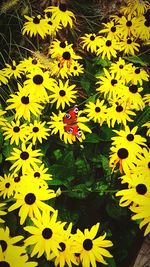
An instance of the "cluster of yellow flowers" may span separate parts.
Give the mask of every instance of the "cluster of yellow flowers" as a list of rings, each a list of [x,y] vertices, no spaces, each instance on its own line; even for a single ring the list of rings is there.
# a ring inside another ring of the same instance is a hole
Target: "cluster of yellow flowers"
[[[116,172],[116,166],[122,175],[121,177],[122,183],[128,183],[128,188],[117,192],[116,196],[120,196],[120,206],[129,206],[131,211],[135,213],[133,220],[142,219],[140,226],[148,225],[144,234],[150,233],[150,151],[147,144],[147,140],[138,133],[138,126],[128,125],[135,117],[138,112],[142,112],[145,107],[150,105],[150,94],[145,94],[144,83],[148,82],[149,76],[146,70],[126,61],[125,55],[134,55],[140,51],[141,45],[150,43],[150,32],[149,15],[150,5],[147,1],[127,0],[126,6],[121,6],[118,15],[110,16],[110,22],[102,24],[103,28],[98,34],[90,33],[80,38],[80,48],[92,53],[99,59],[105,59],[110,63],[108,68],[104,68],[102,73],[96,76],[98,87],[93,91],[94,101],[87,100],[79,104],[84,108],[79,110],[76,105],[79,95],[79,91],[75,83],[70,78],[84,74],[83,64],[79,63],[82,58],[79,52],[75,52],[73,44],[56,37],[60,30],[67,27],[72,28],[76,21],[74,14],[68,10],[66,4],[62,3],[57,6],[52,6],[45,8],[43,16],[39,15],[31,17],[27,16],[22,31],[23,35],[27,34],[31,38],[37,36],[41,42],[46,38],[50,36],[50,43],[47,49],[47,55],[38,51],[31,51],[31,55],[27,58],[23,58],[18,64],[13,59],[11,64],[6,64],[4,68],[0,70],[0,85],[10,87],[9,81],[13,81],[16,85],[11,91],[5,111],[0,110],[0,123],[3,136],[6,143],[10,143],[13,147],[11,152],[7,159],[11,164],[8,175],[0,176],[0,197],[4,200],[11,198],[16,202],[8,207],[8,213],[19,208],[20,225],[24,224],[30,217],[30,225],[23,228],[31,235],[22,242],[23,236],[10,237],[9,228],[0,228],[0,263],[4,261],[6,266],[16,267],[16,261],[20,267],[35,267],[38,263],[28,261],[28,255],[25,248],[31,245],[31,257],[35,256],[40,257],[44,254],[48,261],[53,260],[55,265],[62,267],[82,264],[83,267],[96,267],[96,262],[107,264],[104,257],[113,257],[105,248],[112,246],[112,242],[105,239],[106,234],[96,237],[99,230],[99,223],[83,231],[77,229],[76,233],[72,234],[72,223],[68,224],[58,220],[58,211],[46,203],[51,199],[57,197],[57,192],[49,188],[48,183],[52,178],[41,159],[43,155],[37,145],[57,133],[65,143],[82,142],[87,138],[84,132],[93,133],[87,122],[92,121],[100,126],[106,124],[117,136],[112,137],[112,143],[109,162],[111,170]],[[52,114],[47,122],[42,117],[46,105],[50,106]],[[0,216],[6,216],[6,203],[0,203]],[[143,125],[148,128],[147,136],[150,136],[150,120]],[[13,259],[11,252],[14,248],[16,254]],[[13,114],[11,118],[7,115],[13,110]],[[120,127],[120,131],[115,129],[116,125]],[[71,108],[65,112],[66,106]],[[1,223],[6,222],[0,218]],[[21,241],[21,245],[15,244]]]

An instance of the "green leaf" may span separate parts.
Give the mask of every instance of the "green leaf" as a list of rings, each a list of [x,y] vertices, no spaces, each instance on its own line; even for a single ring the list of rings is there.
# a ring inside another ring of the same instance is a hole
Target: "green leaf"
[[[101,65],[103,67],[110,67],[111,63],[112,62],[107,59],[103,59],[100,57],[95,57],[93,60],[94,63],[98,65]]]
[[[146,62],[148,63],[145,62],[139,57],[135,55],[133,56],[124,57],[124,59],[125,59],[133,63],[140,64],[142,66],[146,66],[150,63]]]
[[[114,259],[112,258],[107,258],[107,260],[106,260],[108,264],[107,267],[117,267]]]
[[[70,197],[79,199],[83,199],[87,197],[90,191],[85,184],[79,184],[75,186],[71,188],[71,190],[66,194]]]
[[[143,111],[144,112],[140,112],[139,115],[138,114],[134,120],[133,125],[136,126],[140,127],[144,124],[150,120],[150,106],[146,106]]]
[[[80,81],[81,85],[83,88],[83,90],[84,88],[87,93],[91,92],[90,91],[90,83],[87,78],[83,77]]]
[[[90,133],[86,135],[86,138],[84,142],[87,143],[99,143],[101,139],[96,133]]]
[[[127,216],[127,209],[125,208],[120,207],[118,204],[119,203],[116,203],[112,201],[113,202],[109,202],[106,206],[106,210],[109,216],[112,218],[116,220],[120,220],[121,217]]]
[[[0,156],[0,163],[2,163],[3,157],[1,153]]]
[[[55,185],[53,186],[63,185],[63,181],[58,179],[51,179],[53,180],[48,180],[47,183],[49,185]]]

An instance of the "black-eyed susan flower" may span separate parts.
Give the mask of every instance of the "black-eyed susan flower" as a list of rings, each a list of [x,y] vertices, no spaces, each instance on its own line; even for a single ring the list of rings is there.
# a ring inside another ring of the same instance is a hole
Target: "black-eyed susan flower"
[[[147,72],[143,69],[138,67],[132,66],[132,69],[129,76],[127,78],[127,82],[131,82],[132,84],[137,85],[139,83],[141,86],[143,83],[143,81],[147,81],[149,80],[149,76]]]
[[[130,15],[132,14],[137,16],[137,17],[144,14],[150,7],[150,3],[147,1],[135,0],[134,2],[131,0],[127,0],[126,2],[126,6],[121,6],[120,11],[124,13],[125,14],[130,14]]]
[[[32,144],[35,145],[35,144],[38,140],[41,144],[43,140],[43,139],[47,139],[47,138],[49,135],[49,128],[48,130],[45,126],[46,124],[45,120],[44,122],[39,122],[41,121],[34,120],[34,122],[29,124],[28,129],[28,136],[26,140],[26,141],[32,139]]]
[[[52,175],[48,173],[47,174],[48,168],[45,167],[44,164],[39,165],[41,166],[34,166],[34,168],[30,168],[28,171],[24,173],[24,175],[28,175],[34,179],[39,181],[43,181],[42,182],[46,180],[48,181],[52,179]]]
[[[146,142],[147,140],[143,137],[141,135],[137,134],[136,133],[138,129],[138,127],[136,126],[132,129],[130,130],[129,126],[126,125],[124,130],[119,130],[121,131],[116,130],[112,130],[118,135],[116,136],[111,138],[113,141],[112,145],[123,144],[126,146],[124,147],[130,147],[134,152],[138,154],[139,153],[142,151],[142,146],[146,146]]]
[[[133,36],[137,37],[135,31],[136,28],[139,24],[139,19],[138,21],[137,17],[133,17],[130,15],[126,15],[128,16],[123,16],[119,19],[118,24],[118,33],[120,34],[121,38],[125,38]]]
[[[143,16],[142,15],[139,19],[139,23],[136,28],[136,30],[135,28],[136,34],[140,39],[145,41],[149,41],[150,37],[150,22],[149,17]]]
[[[2,196],[5,200],[5,198],[9,198],[13,196],[14,190],[14,184],[13,175],[11,174],[7,174],[9,175],[4,174],[3,178],[1,175],[0,178],[0,196]]]
[[[26,140],[27,134],[27,128],[26,124],[24,124],[20,125],[20,121],[18,119],[17,121],[7,122],[6,121],[5,126],[2,127],[3,133],[4,138],[5,140],[10,139],[10,144],[16,143],[14,144],[18,145],[20,141],[23,142]]]
[[[1,247],[0,248],[0,266],[5,267],[3,266],[12,267],[16,267],[16,263],[19,265],[17,266],[24,267],[35,267],[39,264],[35,262],[32,262],[28,261],[28,255],[24,252],[25,253],[21,253],[21,250],[19,246],[18,246],[16,247],[15,248],[15,256],[16,257],[12,256],[12,248],[8,248],[5,253],[3,253]]]
[[[51,14],[51,12],[45,12],[45,17],[47,21],[49,27],[48,28],[48,35],[55,36],[56,36],[56,34],[61,28],[62,30],[62,26],[60,22],[55,20],[56,19],[52,19]]]
[[[127,64],[123,58],[119,57],[119,59],[115,62],[111,64],[110,69],[109,69],[111,74],[115,74],[117,78],[118,79],[122,79],[126,81],[126,78],[130,73],[132,69],[132,64],[130,63]]]
[[[29,91],[31,96],[33,96],[38,99],[42,102],[48,101],[48,95],[47,90],[50,90],[55,87],[56,83],[55,79],[49,77],[49,72],[47,71],[44,72],[40,69],[26,75],[27,79],[24,83],[25,89]]]
[[[91,120],[95,121],[93,122],[98,122],[101,126],[106,119],[107,110],[107,106],[104,104],[104,100],[101,100],[101,102],[98,98],[95,103],[91,102],[90,101],[87,105],[86,103],[86,107],[83,111],[87,113],[87,117]]]
[[[21,61],[20,62],[20,63],[25,73],[29,73],[27,72],[32,73],[34,71],[36,71],[42,68],[43,70],[44,66],[41,62],[40,62],[38,58],[35,58],[34,56],[32,57],[25,58]]]
[[[100,85],[99,86],[96,90],[97,91],[104,94],[104,97],[111,98],[115,97],[117,95],[121,96],[121,94],[122,96],[127,89],[127,88],[124,83],[124,80],[120,78],[121,79],[117,78],[117,74],[111,73],[106,69],[104,67],[104,76],[100,75],[101,76],[97,76],[98,82],[95,83]]]
[[[129,174],[131,169],[132,170],[135,166],[138,160],[137,157],[138,155],[129,147],[125,147],[127,146],[123,144],[115,145],[117,146],[112,146],[110,149],[111,153],[110,154],[110,159],[109,164],[113,171],[117,164],[119,164],[119,169],[120,173],[122,173]]]
[[[110,107],[107,109],[107,113],[106,120],[109,127],[114,127],[116,122],[119,124],[121,124],[121,122],[124,126],[128,124],[127,123],[129,120],[130,122],[134,120],[130,118],[130,115],[133,116],[137,115],[127,106],[127,103],[122,103],[116,102],[118,103],[115,103]]]
[[[111,40],[111,39],[115,38],[113,39],[119,40],[118,25],[113,22],[115,21],[109,21],[111,22],[103,23],[102,24],[104,27],[105,28],[99,31],[100,35],[101,33],[104,34],[102,33],[106,34],[106,37]]]
[[[2,249],[2,252],[5,253],[6,253],[8,249],[14,250],[12,249],[17,249],[17,247],[16,243],[17,243],[23,239],[24,237],[20,235],[16,236],[13,236],[13,238],[10,234],[10,230],[6,225],[6,228],[0,228],[0,245]],[[25,253],[25,247],[21,246],[23,247],[20,246],[20,254],[23,253]]]
[[[77,90],[74,90],[76,86],[76,85],[73,84],[69,86],[69,80],[67,80],[64,84],[59,78],[59,84],[53,88],[49,89],[51,90],[51,94],[49,95],[50,103],[54,103],[57,102],[56,106],[57,110],[59,107],[63,107],[61,108],[64,109],[66,104],[70,106],[72,104],[70,103],[75,103],[76,97],[77,99],[76,93],[77,95]]]
[[[113,38],[109,39],[111,38],[99,37],[99,46],[96,53],[99,57],[100,54],[103,60],[105,57],[109,59],[109,61],[112,57],[116,58],[117,56],[117,50],[119,50],[118,42]]]
[[[146,135],[149,136],[150,136],[150,121],[146,122],[148,123],[143,124],[143,127],[147,127],[147,130]]]
[[[3,68],[3,73],[5,77],[9,78],[13,77],[17,79],[17,78],[21,78],[21,74],[23,74],[23,69],[21,64],[18,64],[17,66],[15,59],[14,61],[13,59],[11,64],[6,63],[5,66],[7,66]]]
[[[131,84],[128,87],[128,91],[127,89],[124,95],[124,99],[128,104],[128,106],[132,109],[139,110],[143,110],[145,106],[144,100],[140,93],[141,92],[143,91],[143,87],[133,84],[129,83]]]
[[[4,223],[5,222],[1,217],[2,216],[6,215],[8,213],[4,211],[5,207],[5,203],[0,203],[0,218],[0,223]]]
[[[4,72],[1,70],[0,71],[0,85],[5,84],[9,83],[8,82],[8,80],[5,76]]]
[[[83,73],[84,73],[84,69],[82,64],[81,64],[77,61],[74,60],[71,65],[69,70],[70,72],[69,73],[74,76],[78,76]]]
[[[98,232],[99,227],[99,223],[95,224],[97,225],[92,226],[90,230],[89,229],[85,229],[83,234],[78,228],[76,234],[72,237],[74,241],[73,248],[75,253],[79,253],[80,254],[79,258],[83,267],[90,267],[88,266],[96,267],[96,262],[99,262],[103,264],[107,264],[107,263],[104,258],[106,257],[111,258],[112,256],[108,250],[106,248],[113,246],[112,242],[109,240],[105,239],[106,235],[106,232],[104,235],[97,237],[96,236]]]
[[[135,55],[136,52],[139,52],[140,44],[137,43],[137,41],[136,43],[132,37],[128,38],[121,39],[120,44],[119,42],[120,47],[120,51],[123,51],[124,54],[128,54]]]
[[[45,9],[45,13],[50,12],[52,13],[52,17],[51,18],[55,21],[57,22],[55,23],[60,23],[64,26],[62,27],[67,27],[68,24],[72,29],[73,24],[73,20],[75,20],[75,16],[74,16],[73,12],[69,11],[67,5],[65,3],[61,3],[57,6],[50,6]]]
[[[81,37],[81,44],[83,49],[87,48],[86,49],[86,50],[92,52],[92,53],[96,53],[98,47],[100,42],[100,36],[96,36],[96,34],[95,33],[91,33],[89,34],[85,34],[85,36]]]
[[[59,253],[57,256],[53,253],[51,256],[51,258],[53,258],[55,257],[54,263],[56,267],[59,265],[61,267],[67,266],[72,267],[72,263],[76,265],[78,265],[78,263],[75,256],[73,249],[72,250],[73,244],[73,240],[71,239],[72,233],[71,235],[72,223],[70,223],[67,229],[64,230],[61,236],[61,240],[60,238],[58,253]]]
[[[68,68],[67,64],[65,64],[61,65],[60,61],[56,59],[53,59],[55,60],[51,63],[51,67],[50,72],[51,76],[60,77],[63,79],[68,78],[68,77],[70,74],[70,72]]]
[[[23,35],[26,34],[30,36],[30,37],[35,36],[38,34],[43,40],[48,33],[49,27],[49,26],[47,22],[47,19],[45,18],[41,18],[41,15],[34,16],[30,17],[26,15],[24,16],[27,21],[28,22],[25,22],[23,26],[22,33]]]
[[[48,261],[51,257],[52,252],[55,256],[59,255],[59,253],[58,249],[60,248],[59,244],[61,241],[61,236],[63,233],[63,228],[65,223],[61,223],[60,221],[57,221],[58,211],[55,210],[51,215],[49,211],[43,211],[43,212],[39,219],[32,218],[33,224],[35,225],[31,226],[27,226],[23,228],[32,235],[26,239],[25,242],[25,246],[32,246],[32,248],[31,257],[32,257],[37,254],[37,258],[41,257],[45,252],[46,256],[46,257]]]
[[[28,146],[23,143],[22,144],[21,149],[15,148],[13,148],[13,152],[11,152],[11,156],[7,158],[7,160],[14,161],[15,161],[11,167],[10,170],[14,169],[14,172],[20,171],[21,169],[23,174],[25,172],[31,167],[37,166],[37,163],[41,163],[41,161],[38,157],[42,155],[42,154],[39,149],[35,150],[32,149],[32,144],[29,144]]]
[[[27,120],[30,121],[31,115],[32,114],[36,115],[34,116],[38,116],[41,114],[41,110],[43,109],[42,105],[38,102],[41,102],[32,94],[33,95],[29,95],[29,91],[26,90],[18,84],[18,89],[19,91],[15,94],[11,94],[10,96],[11,98],[7,100],[8,103],[12,103],[6,109],[6,110],[10,110],[15,109],[15,118],[16,120],[21,118],[22,117]]]
[[[139,220],[139,219],[141,220],[139,226],[141,228],[145,228],[144,232],[144,236],[148,234],[150,231],[150,199],[149,197],[141,196],[139,197],[138,198],[138,205],[136,206],[132,206],[131,205],[130,210],[135,213],[132,217],[132,220]]]
[[[56,195],[53,190],[49,189],[45,186],[41,187],[38,182],[31,183],[31,179],[23,179],[21,182],[17,192],[15,193],[14,198],[16,202],[9,207],[8,211],[10,212],[14,210],[19,208],[19,209],[20,224],[22,225],[25,221],[27,217],[33,218],[38,218],[39,221],[41,217],[41,211],[47,210],[48,211],[55,211],[52,207],[45,203],[43,202],[50,199],[56,197]]]
[[[131,175],[124,175],[124,176],[120,178],[123,179],[123,183],[127,183],[128,184],[128,188],[127,189],[119,190],[116,194],[116,196],[121,197],[119,201],[119,205],[123,207],[128,206],[134,202],[135,205],[137,205],[139,196],[143,196],[148,197],[150,198],[150,184],[149,177],[145,178],[141,175],[129,174]]]

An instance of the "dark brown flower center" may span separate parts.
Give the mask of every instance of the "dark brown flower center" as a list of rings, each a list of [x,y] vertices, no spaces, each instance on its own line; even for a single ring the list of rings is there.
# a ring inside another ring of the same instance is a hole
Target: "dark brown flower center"
[[[150,162],[148,162],[148,167],[150,170]]]
[[[21,98],[21,102],[26,105],[29,104],[29,97],[28,96],[24,96]]]
[[[39,131],[39,128],[35,126],[34,128],[33,126],[33,132],[35,132],[35,133]]]
[[[25,151],[23,151],[22,153],[21,151],[20,158],[23,160],[27,160],[29,157],[29,153]]]
[[[132,42],[132,40],[131,39],[127,39],[127,44],[131,44]]]
[[[65,251],[66,247],[65,243],[61,242],[59,243],[60,249],[57,249],[62,252]]]
[[[135,73],[138,74],[140,73],[140,68],[136,68],[138,69],[135,69]]]
[[[16,126],[14,128],[13,126],[13,131],[17,133],[20,131],[20,127]]]
[[[128,134],[126,137],[128,141],[133,141],[134,139],[134,135],[132,134]]]
[[[28,193],[25,197],[25,199],[24,199],[26,204],[30,205],[34,204],[36,200],[36,196],[32,193]]]
[[[40,19],[37,17],[36,16],[33,20],[34,25],[35,24],[39,24],[40,23]]]
[[[60,46],[61,48],[65,48],[66,46],[65,42],[60,42]]]
[[[32,62],[33,65],[36,65],[38,63],[36,59],[33,59]]]
[[[112,41],[108,40],[106,42],[106,46],[109,47],[110,47],[112,43],[110,42]]]
[[[40,75],[38,74],[33,77],[33,82],[38,85],[42,84],[43,82],[43,77]]]
[[[111,28],[111,32],[116,32],[116,27],[114,26],[112,27]]]
[[[48,21],[49,26],[50,25],[53,25],[52,21]]]
[[[92,35],[90,38],[91,41],[94,41],[95,40],[95,36]]]
[[[9,263],[5,261],[0,261],[0,267],[11,267]]]
[[[14,178],[14,182],[18,183],[21,179],[20,180],[20,176],[18,176]]]
[[[35,172],[34,175],[35,178],[39,178],[40,177],[40,173],[39,172]]]
[[[138,90],[138,89],[137,85],[132,85],[129,87],[129,91],[132,93],[136,93]]]
[[[124,159],[127,158],[129,153],[128,153],[127,149],[123,148],[120,148],[117,153],[117,154],[120,159]]]
[[[112,79],[111,81],[111,85],[114,86],[116,83],[117,85],[117,80],[116,79]]]
[[[77,66],[74,66],[74,70],[77,70]]]
[[[101,111],[100,107],[95,107],[95,112],[99,113]]]
[[[136,192],[141,195],[145,195],[147,191],[147,186],[146,188],[145,184],[138,184],[136,187]]]
[[[69,52],[64,52],[62,56],[64,58],[62,59],[68,60],[72,57],[71,56]]]
[[[12,70],[16,70],[16,66],[12,66],[12,68],[11,66]]]
[[[150,19],[146,19],[146,22],[145,20],[144,24],[146,27],[150,27]]]
[[[122,112],[123,111],[123,107],[120,105],[119,104],[116,108],[117,113],[118,112]]]
[[[66,4],[63,3],[59,5],[59,9],[64,12],[68,9],[67,8]]]
[[[9,188],[10,187],[10,183],[8,181],[5,185],[5,188]]]
[[[2,249],[2,252],[6,251],[7,247],[7,244],[5,240],[0,240],[0,245]]]
[[[128,21],[127,21],[126,25],[127,27],[131,27],[132,26],[132,22],[130,20]]]
[[[91,239],[85,239],[83,243],[83,248],[88,251],[92,249],[93,245],[93,243]]]
[[[59,93],[60,97],[61,95],[62,97],[66,95],[66,92],[64,90],[60,90]]]
[[[122,69],[125,67],[123,65],[119,65],[119,68]]]
[[[42,231],[42,235],[44,239],[50,239],[52,237],[53,233],[51,229],[50,228],[46,228]]]

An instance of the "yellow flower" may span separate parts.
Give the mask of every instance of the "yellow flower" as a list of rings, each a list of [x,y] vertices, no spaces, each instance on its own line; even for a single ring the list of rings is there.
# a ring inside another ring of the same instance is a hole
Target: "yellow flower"
[[[5,209],[5,203],[0,203],[0,220],[0,224],[5,222],[1,217],[2,216],[6,215],[7,213],[2,209]]]
[[[2,110],[1,111],[1,106],[0,109],[0,124],[1,126],[6,125],[4,124],[8,121],[2,116],[7,112]]]
[[[131,0],[127,0],[126,2],[126,6],[122,6],[120,9],[120,11],[124,13],[125,14],[133,14],[137,16],[137,17],[144,14],[150,7],[150,3],[147,1],[135,0],[134,2]]]
[[[119,102],[115,103],[110,107],[107,109],[107,113],[106,120],[109,127],[114,127],[116,122],[119,124],[121,124],[122,123],[125,127],[127,123],[127,121],[132,121],[134,120],[129,117],[130,115],[135,116],[136,114],[132,111],[131,110],[127,105],[126,103],[117,103]]]
[[[125,53],[123,54],[128,54],[135,55],[135,51],[138,52],[139,52],[140,44],[139,44],[135,42],[134,42],[133,38],[126,38],[125,40],[125,38],[121,40],[119,44],[120,44],[120,51],[122,51]]]
[[[111,258],[113,256],[109,253],[110,252],[104,248],[110,247],[113,245],[111,241],[105,239],[106,235],[106,233],[102,236],[96,237],[99,227],[100,224],[98,222],[96,225],[92,226],[91,230],[85,229],[83,234],[78,228],[76,234],[72,236],[73,241],[74,239],[73,249],[75,253],[80,253],[80,254],[79,258],[81,262],[83,267],[88,267],[91,265],[92,267],[96,267],[96,262],[99,262],[103,264],[107,264],[107,263],[104,258],[105,257]]]
[[[103,60],[106,56],[110,61],[111,57],[112,57],[116,58],[117,56],[117,50],[119,50],[119,46],[117,41],[113,38],[109,39],[110,38],[100,37],[99,44],[99,48],[97,50],[96,54],[99,55],[100,55],[100,53]]]
[[[31,139],[32,139],[32,144],[35,145],[38,140],[41,144],[43,140],[41,139],[47,139],[47,138],[49,135],[49,128],[48,130],[45,126],[46,122],[39,122],[36,120],[34,120],[34,122],[29,124],[28,128],[28,132],[27,134],[28,136],[26,140],[27,141]]]
[[[19,64],[17,65],[15,61],[16,60],[12,60],[12,63],[10,64],[7,63],[5,64],[6,66],[7,67],[3,68],[3,72],[4,76],[6,76],[8,78],[15,77],[17,80],[17,78],[21,78],[21,74],[23,74],[23,72],[24,72],[21,64]]]
[[[129,126],[126,125],[124,130],[119,130],[121,131],[116,130],[112,130],[119,136],[116,136],[111,138],[113,141],[112,145],[123,144],[125,148],[126,147],[129,147],[134,150],[132,151],[137,151],[137,153],[142,151],[142,146],[146,146],[146,139],[140,135],[136,134],[138,128],[136,125],[131,131],[129,127]]]
[[[140,174],[140,172],[143,176],[144,177],[149,177],[150,173],[150,149],[146,148],[143,148],[143,149],[139,155],[138,153],[138,159],[137,163],[136,172]]]
[[[69,80],[67,80],[64,84],[60,79],[59,81],[59,85],[55,86],[55,88],[51,88],[51,92],[52,92],[50,96],[49,95],[50,103],[54,103],[57,102],[56,106],[57,110],[59,107],[63,107],[61,108],[64,109],[66,104],[70,106],[70,104],[75,102],[76,98],[76,95],[77,91],[75,90],[74,89],[76,85],[72,84],[74,85],[69,86]]]
[[[136,35],[141,39],[145,41],[149,41],[150,37],[150,26],[149,17],[145,16],[141,16],[139,19],[139,23],[136,28],[135,31],[136,29]]]
[[[17,171],[22,169],[22,170],[23,175],[25,171],[26,172],[32,165],[32,167],[37,166],[37,163],[41,163],[41,160],[38,158],[36,158],[42,155],[42,154],[39,149],[35,150],[32,149],[32,144],[28,145],[28,147],[26,147],[25,143],[22,143],[21,149],[15,148],[13,148],[13,152],[12,152],[10,157],[6,158],[8,159],[6,160],[15,161],[11,167],[10,170],[15,169],[14,172],[18,172]]]
[[[146,122],[148,123],[143,124],[143,127],[147,127],[148,129],[146,135],[149,136],[150,136],[150,121]]]
[[[139,19],[138,21],[137,17],[131,17],[131,15],[127,15],[127,17],[123,16],[119,19],[118,24],[119,24],[118,27],[118,33],[120,34],[121,38],[125,38],[130,37],[132,36],[137,37],[136,32],[136,27],[138,27],[139,23]]]
[[[145,94],[143,98],[143,99],[146,105],[147,104],[149,107],[150,105],[150,94]]]
[[[48,94],[46,90],[51,90],[51,88],[55,88],[56,84],[56,83],[55,79],[51,78],[49,78],[49,72],[47,71],[44,72],[40,69],[26,75],[27,79],[24,83],[24,89],[30,92],[30,96],[33,96],[43,102],[47,102],[49,101]]]
[[[27,33],[30,37],[35,36],[38,34],[40,35],[42,39],[44,39],[49,30],[49,26],[47,22],[47,19],[43,18],[41,18],[41,15],[34,16],[30,17],[26,15],[24,16],[27,20],[27,22],[25,22],[23,26],[22,33],[23,35]]]
[[[55,23],[59,23],[61,22],[63,26],[63,27],[67,27],[68,23],[71,28],[72,28],[73,22],[73,18],[75,21],[75,17],[73,13],[74,12],[72,12],[68,10],[67,9],[67,5],[64,3],[60,3],[59,6],[50,6],[47,8],[46,8],[45,12],[48,13],[46,12],[50,12],[52,13],[52,17],[51,18],[55,21],[57,22]]]
[[[132,170],[135,166],[138,160],[137,157],[137,151],[133,151],[130,147],[126,147],[125,144],[118,144],[115,146],[113,146],[110,148],[111,152],[110,156],[110,160],[109,164],[113,171],[117,164],[119,163],[119,169],[120,173],[122,173],[129,174],[131,169]]]
[[[10,94],[11,98],[7,100],[8,103],[11,102],[9,103],[13,102],[5,109],[8,110],[15,109],[16,111],[15,118],[16,120],[21,118],[22,117],[27,120],[30,121],[30,113],[34,114],[36,116],[40,115],[43,108],[39,103],[39,100],[33,95],[29,95],[29,92],[23,88],[18,83],[18,87],[19,91],[14,94]]]
[[[100,30],[99,33],[102,34],[100,33],[105,33],[107,36],[106,37],[111,40],[112,39],[114,39],[119,40],[118,25],[116,25],[115,26],[114,21],[109,21],[111,22],[103,23],[102,24],[104,27],[104,29]]]
[[[52,58],[57,58],[58,55],[63,54],[63,51],[64,53],[66,49],[70,51],[74,50],[72,48],[73,44],[68,44],[68,41],[60,41],[57,39],[56,39],[50,44],[49,49],[49,54],[51,54]]]
[[[86,46],[86,48],[87,51],[91,51],[92,53],[96,53],[98,46],[98,45],[100,41],[100,37],[95,34],[89,33],[91,34],[85,34],[85,36],[83,37],[81,37],[81,41],[82,39],[81,43],[83,50]]]
[[[101,126],[106,119],[107,110],[107,106],[105,105],[104,104],[104,100],[100,101],[98,98],[95,103],[91,102],[90,101],[87,105],[86,103],[86,109],[83,111],[87,113],[87,117],[95,122],[101,123],[100,124]]]
[[[13,121],[9,123],[10,122],[6,122],[5,124],[6,125],[2,127],[3,133],[4,137],[5,136],[4,140],[10,139],[10,144],[16,143],[14,144],[18,145],[19,143],[19,141],[24,142],[26,138],[27,134],[27,128],[26,124],[24,124],[20,125],[20,121],[18,120],[15,122]]]
[[[116,75],[117,80],[118,79],[122,79],[122,80],[126,81],[126,77],[130,74],[132,68],[132,64],[131,63],[127,64],[123,58],[119,57],[119,58],[116,62],[111,64],[110,69],[109,69],[111,74]]]
[[[143,91],[143,87],[133,84],[130,83],[129,87],[128,85],[128,90],[125,92],[124,99],[130,108],[137,110],[143,110],[145,106],[145,104],[143,98],[139,93]]]
[[[3,196],[4,200],[6,197],[9,198],[13,195],[14,191],[14,184],[13,175],[11,174],[7,174],[9,175],[4,174],[4,177],[0,176],[0,196]]]
[[[137,85],[139,83],[141,86],[143,83],[143,81],[147,81],[149,80],[149,76],[147,72],[143,69],[138,67],[132,66],[131,72],[129,76],[127,78],[127,82],[131,82],[132,84]]]
[[[83,65],[78,63],[79,62],[74,60],[71,65],[70,68],[70,73],[69,74],[74,76],[78,76],[84,72],[84,70]]]
[[[120,96],[124,95],[124,94],[127,89],[127,88],[124,84],[124,80],[120,78],[120,80],[117,76],[117,74],[111,73],[106,69],[104,67],[104,72],[105,76],[97,76],[98,80],[99,79],[97,83],[95,84],[100,84],[100,86],[95,90],[98,91],[101,93],[104,93],[104,97],[107,98],[113,98],[118,95]]]
[[[47,210],[48,211],[55,211],[52,207],[47,204],[43,202],[52,198],[56,197],[56,195],[53,190],[51,190],[44,186],[40,187],[38,182],[31,183],[31,179],[23,179],[21,183],[20,182],[20,187],[18,188],[18,192],[16,192],[14,197],[16,201],[16,202],[9,207],[8,211],[10,212],[16,209],[20,208],[19,210],[20,224],[22,225],[25,221],[28,215],[31,219],[36,218],[40,221],[41,216],[41,211]]]
[[[50,211],[46,211],[42,213],[38,219],[34,218],[32,218],[32,220],[34,224],[34,226],[27,226],[23,228],[32,235],[26,239],[25,242],[25,246],[29,246],[32,245],[32,250],[31,257],[32,257],[37,254],[37,258],[41,257],[44,253],[44,251],[46,255],[46,259],[49,260],[51,256],[52,252],[55,256],[59,255],[59,250],[58,252],[59,246],[59,242],[61,242],[61,237],[64,230],[63,229],[65,223],[61,223],[61,222],[57,220],[58,211],[55,210],[50,216]]]
[[[21,62],[20,60],[20,65],[21,65],[25,73],[29,73],[27,72],[33,73],[31,72],[36,71],[42,68],[44,68],[44,65],[38,60],[40,59],[38,59],[33,56],[33,57],[24,58]]]
[[[138,204],[139,195],[140,196],[150,197],[150,186],[149,177],[145,178],[141,175],[129,174],[131,175],[124,175],[124,176],[120,178],[123,179],[123,183],[128,183],[128,187],[127,189],[119,190],[115,195],[121,197],[119,203],[119,205],[123,207],[128,206],[133,203],[136,205]]]

